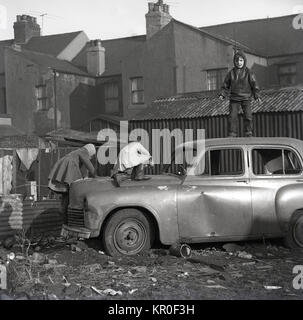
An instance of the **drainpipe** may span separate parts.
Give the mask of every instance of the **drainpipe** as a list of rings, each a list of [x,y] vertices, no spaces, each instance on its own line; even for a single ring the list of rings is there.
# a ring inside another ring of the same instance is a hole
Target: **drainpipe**
[[[54,126],[54,130],[57,130],[57,89],[56,78],[56,74],[57,74],[55,69],[53,69],[54,85],[54,124],[55,124]]]

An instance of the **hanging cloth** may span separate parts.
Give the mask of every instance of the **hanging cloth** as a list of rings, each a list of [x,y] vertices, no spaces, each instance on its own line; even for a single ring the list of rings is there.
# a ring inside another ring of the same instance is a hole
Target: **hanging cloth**
[[[32,164],[37,158],[39,151],[39,149],[37,148],[20,148],[22,149],[17,149],[16,151],[20,160],[27,170],[29,170]]]

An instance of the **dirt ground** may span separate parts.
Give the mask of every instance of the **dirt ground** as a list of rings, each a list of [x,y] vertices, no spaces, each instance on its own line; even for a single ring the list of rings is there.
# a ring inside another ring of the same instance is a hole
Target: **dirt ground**
[[[280,240],[246,242],[227,244],[207,244],[191,246],[192,254],[190,258],[174,257],[167,248],[159,246],[143,255],[130,257],[116,258],[105,255],[98,239],[83,241],[78,241],[74,239],[67,241],[59,237],[40,238],[32,240],[30,244],[21,239],[4,241],[0,247],[0,262],[7,267],[7,289],[0,291],[0,300],[168,300],[202,300],[213,299],[217,300],[246,299],[261,300],[292,299],[303,299],[303,273],[299,282],[299,289],[294,289],[293,282],[295,276],[300,277],[300,274],[293,273],[293,268],[297,265],[303,266],[303,250],[290,250],[284,247]]]

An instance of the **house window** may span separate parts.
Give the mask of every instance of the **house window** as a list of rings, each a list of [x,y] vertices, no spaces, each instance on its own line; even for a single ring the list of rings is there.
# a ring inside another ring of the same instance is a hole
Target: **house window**
[[[0,88],[0,114],[5,114],[7,113],[6,102],[6,89],[4,88]]]
[[[105,105],[105,112],[108,113],[118,113],[119,111],[119,93],[118,84],[114,82],[110,82],[112,83],[105,83],[104,85]]]
[[[134,104],[144,104],[144,88],[143,77],[138,77],[130,79],[131,81],[131,103]]]
[[[223,68],[225,69],[221,69],[207,70],[207,87],[209,91],[212,90],[217,90],[221,88],[225,77],[227,73],[227,68]]]
[[[292,64],[284,64],[279,66],[278,68],[278,72],[279,82],[281,86],[288,85],[294,85],[296,82],[296,64],[294,63],[290,63]]]
[[[46,89],[46,85],[37,85],[36,88],[37,107],[37,110],[43,110],[47,109],[47,98]]]

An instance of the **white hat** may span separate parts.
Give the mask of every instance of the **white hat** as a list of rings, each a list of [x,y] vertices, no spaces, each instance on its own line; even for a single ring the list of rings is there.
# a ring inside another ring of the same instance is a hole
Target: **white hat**
[[[94,156],[96,153],[96,149],[94,145],[92,144],[87,144],[84,146],[85,150],[86,148],[88,152],[90,157]]]

